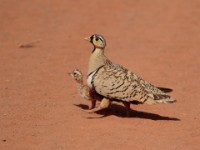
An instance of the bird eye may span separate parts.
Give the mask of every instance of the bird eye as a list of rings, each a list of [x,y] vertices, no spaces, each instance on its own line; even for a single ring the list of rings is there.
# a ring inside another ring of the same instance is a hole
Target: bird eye
[[[96,38],[96,42],[97,41],[100,39]]]

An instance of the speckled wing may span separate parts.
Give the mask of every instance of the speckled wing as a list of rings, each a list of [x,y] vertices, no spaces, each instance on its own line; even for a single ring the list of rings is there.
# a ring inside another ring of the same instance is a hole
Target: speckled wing
[[[97,93],[111,99],[117,99],[123,101],[129,102],[137,100],[138,101],[142,103],[147,103],[151,104],[156,103],[166,103],[173,102],[176,100],[167,95],[156,87],[147,82],[136,75],[125,68],[121,66],[116,64],[111,64],[113,65],[106,65],[102,66],[97,70],[92,79],[92,84]]]

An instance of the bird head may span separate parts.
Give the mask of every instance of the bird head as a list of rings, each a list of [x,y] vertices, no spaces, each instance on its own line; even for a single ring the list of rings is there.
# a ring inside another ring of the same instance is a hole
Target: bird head
[[[104,37],[100,35],[95,34],[91,35],[93,36],[87,37],[84,39],[92,43],[93,44],[95,48],[99,48],[104,49],[106,45],[106,41]]]
[[[83,76],[82,72],[78,69],[73,70],[72,72],[68,73],[70,76],[78,82],[79,82],[79,83],[83,81]]]

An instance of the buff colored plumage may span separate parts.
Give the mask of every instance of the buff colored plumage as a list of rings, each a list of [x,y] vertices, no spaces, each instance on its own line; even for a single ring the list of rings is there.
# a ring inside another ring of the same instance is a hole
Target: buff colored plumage
[[[83,76],[82,72],[78,69],[76,69],[69,73],[69,75],[76,81],[77,85],[77,90],[79,95],[83,98],[92,102],[91,103],[90,109],[91,109],[95,108],[96,104],[96,100],[101,100],[102,98],[102,97],[90,89],[87,85],[83,83]]]
[[[88,73],[87,83],[90,88],[94,90],[99,94],[103,96],[102,105],[98,108],[89,111],[94,112],[102,109],[108,107],[112,99],[116,99],[123,102],[129,111],[130,107],[130,103],[136,101],[139,103],[155,104],[158,103],[172,103],[176,101],[176,100],[165,93],[153,85],[144,80],[132,72],[120,65],[114,64],[105,56],[104,51],[106,44],[105,39],[101,36],[95,34],[86,39],[93,44],[94,48],[89,60]]]
[[[93,91],[91,91],[91,90],[88,85],[87,85],[83,83],[83,74],[81,70],[80,69],[76,69],[69,73],[69,74],[77,83],[77,90],[79,95],[83,98],[87,100],[91,101],[91,105],[90,109],[95,108],[96,104],[97,99],[98,100],[101,100],[103,97]],[[171,92],[172,90],[172,89],[160,87],[158,87],[158,88],[163,90],[167,92]],[[115,101],[114,99],[111,100]]]

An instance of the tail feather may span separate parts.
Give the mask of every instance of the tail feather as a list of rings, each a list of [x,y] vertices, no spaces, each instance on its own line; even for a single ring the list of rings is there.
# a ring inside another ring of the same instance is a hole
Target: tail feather
[[[171,97],[167,98],[158,100],[155,100],[156,103],[175,103],[177,100]]]
[[[173,91],[173,89],[169,88],[161,87],[157,87],[157,88],[166,93],[169,93]]]
[[[168,103],[175,103],[177,100],[173,98],[168,95],[153,95],[153,98],[152,99],[148,99],[145,103],[150,104],[165,103],[165,104]]]

